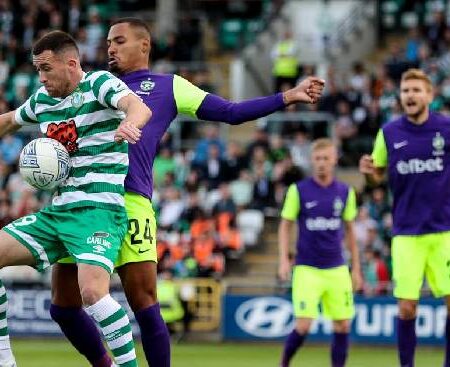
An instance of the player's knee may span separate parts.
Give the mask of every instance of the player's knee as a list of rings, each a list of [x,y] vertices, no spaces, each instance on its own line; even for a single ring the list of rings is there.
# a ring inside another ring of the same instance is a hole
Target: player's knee
[[[399,305],[399,317],[402,319],[414,319],[416,316],[417,305],[416,302],[412,301],[401,301]]]
[[[136,312],[149,307],[157,303],[157,296],[156,287],[152,287],[148,285],[144,287],[139,287],[134,290],[136,291],[131,292],[127,292],[129,305],[133,312]]]
[[[303,320],[297,320],[295,328],[298,334],[299,333],[301,335],[305,335],[309,333],[311,322],[310,322]]]
[[[341,320],[343,321],[335,322],[334,325],[334,332],[339,333],[350,333],[350,322],[347,320]]]
[[[106,295],[94,286],[88,285],[84,286],[80,290],[82,301],[85,306],[89,306],[94,304],[98,302],[99,300],[105,296]]]

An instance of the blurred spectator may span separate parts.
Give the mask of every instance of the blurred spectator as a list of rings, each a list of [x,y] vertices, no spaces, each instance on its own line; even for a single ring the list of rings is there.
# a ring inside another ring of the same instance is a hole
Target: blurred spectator
[[[246,170],[242,170],[239,174],[239,178],[236,180],[230,183],[230,190],[232,199],[238,208],[243,208],[247,207],[250,203],[252,199],[253,195],[253,182],[250,173]]]
[[[168,187],[165,192],[165,196],[161,203],[161,209],[159,219],[159,226],[163,229],[171,229],[177,223],[183,212],[184,208],[184,204],[181,198],[180,192],[174,187]]]
[[[189,175],[190,171],[190,161],[189,156],[190,152],[186,149],[182,149],[174,156],[175,166],[176,166],[175,171],[175,180],[177,187],[182,187],[187,179]]]
[[[355,62],[353,65],[352,69],[352,73],[350,76],[349,81],[349,85],[356,91],[361,93],[368,84],[369,80],[369,76],[365,70],[363,63],[359,62]]]
[[[106,33],[105,27],[101,20],[100,15],[97,10],[93,9],[88,15],[88,23],[86,27],[87,44],[89,48],[95,52],[101,43],[104,42],[104,38]]]
[[[271,162],[269,161],[268,156],[268,151],[266,151],[262,146],[258,146],[254,148],[253,153],[251,157],[251,162],[250,167],[253,173],[254,172],[259,168],[262,167],[264,174],[268,177],[270,177],[272,173],[272,168],[273,166]]]
[[[405,52],[406,60],[414,64],[418,62],[419,58],[419,51],[420,45],[422,41],[420,35],[419,29],[416,27],[412,27],[408,32],[408,37],[406,43],[406,48]]]
[[[309,173],[311,169],[310,159],[309,159],[311,151],[311,141],[308,137],[307,132],[299,130],[295,133],[294,140],[290,146],[290,154],[292,158],[294,164],[302,169],[304,173]]]
[[[271,55],[273,62],[273,67],[272,72],[274,79],[275,87],[275,91],[280,91],[283,83],[289,84],[291,88],[295,85],[298,75],[299,64],[298,57],[298,51],[296,46],[296,42],[290,31],[286,31],[280,41],[276,42],[272,51]]]
[[[266,152],[268,152],[270,148],[268,136],[267,132],[264,129],[258,128],[254,130],[254,137],[250,142],[247,147],[247,150],[246,155],[248,159],[251,159],[253,155],[254,150],[259,147],[263,148]]]
[[[369,201],[368,201],[367,205],[370,217],[374,219],[377,223],[379,227],[381,227],[384,214],[390,212],[390,207],[388,203],[388,199],[386,196],[386,190],[382,187],[377,187],[372,189]]]
[[[6,164],[11,165],[15,164],[18,159],[20,154],[23,147],[23,143],[21,139],[17,136],[10,134],[6,134],[0,141],[0,155],[3,160]]]
[[[241,170],[247,168],[248,164],[246,159],[243,154],[240,144],[234,141],[230,141],[227,146],[227,150],[225,158],[226,170],[226,179],[230,181],[237,179]]]
[[[334,125],[334,135],[338,145],[341,149],[345,149],[345,145],[346,141],[354,137],[357,132],[357,128],[354,122],[352,117],[349,103],[344,101],[339,101],[337,107],[337,114],[336,119]]]
[[[0,160],[0,189],[1,189],[0,193],[4,193],[8,194],[8,192],[4,191],[7,186],[9,178],[14,167],[10,166],[7,164],[1,159]]]
[[[397,102],[397,88],[395,83],[392,79],[388,78],[384,82],[383,90],[379,100],[382,122],[383,124],[389,121],[389,117],[392,110]]]
[[[284,159],[289,153],[289,151],[280,135],[275,134],[271,136],[270,140],[270,144],[269,157],[271,162],[274,163],[278,162]]]
[[[406,59],[404,55],[404,51],[402,46],[399,42],[395,41],[391,43],[389,50],[389,54],[385,61],[385,65],[387,70],[388,76],[396,82],[400,81],[401,74],[409,68],[413,66],[413,64],[409,63]]]
[[[209,70],[205,68],[202,68],[195,73],[192,81],[194,85],[198,86],[201,89],[209,93],[215,93],[215,88],[212,83],[211,83]]]
[[[267,208],[274,207],[275,205],[275,198],[274,185],[266,174],[263,166],[259,165],[261,166],[257,166],[254,172],[254,182],[253,191],[252,208],[257,209],[263,211]]]
[[[441,42],[444,38],[444,34],[447,27],[445,15],[443,11],[434,11],[432,23],[428,27],[426,31],[426,36],[431,48],[433,54],[437,54],[441,49]]]
[[[78,32],[80,24],[81,16],[81,12],[80,1],[78,0],[70,0],[67,16],[67,28],[70,34],[75,34]]]
[[[337,107],[338,103],[342,101],[346,101],[346,98],[343,92],[339,89],[334,81],[327,84],[324,95],[319,102],[319,110],[332,113],[334,114],[337,113]]]
[[[208,125],[204,131],[204,138],[200,139],[196,145],[194,157],[193,162],[194,166],[198,167],[205,163],[208,158],[209,146],[213,145],[217,146],[219,150],[219,157],[222,158],[225,153],[225,144],[219,136],[219,127],[212,125]]]
[[[214,206],[212,212],[213,216],[217,216],[220,214],[225,213],[230,214],[232,218],[236,216],[237,210],[236,206],[234,202],[231,197],[230,188],[228,183],[222,183],[219,187],[220,194],[220,198],[218,202]]]
[[[375,136],[382,124],[382,119],[379,100],[375,99],[372,99],[366,108],[365,118],[359,123],[358,128],[358,133],[359,137],[367,137],[371,140]]]
[[[208,153],[207,160],[203,164],[199,165],[200,170],[202,179],[206,182],[207,190],[212,190],[217,188],[221,182],[225,181],[227,168],[225,161],[220,158],[220,153],[219,148],[216,144],[211,144],[208,149]]]
[[[196,193],[199,191],[200,187],[200,179],[198,171],[194,170],[193,170],[189,172],[189,173],[184,184],[184,187],[188,193]]]
[[[163,147],[155,159],[153,167],[153,179],[155,187],[161,187],[167,172],[176,172],[176,164],[171,151],[168,147]]]
[[[11,203],[8,197],[8,193],[6,191],[2,190],[1,192],[0,190],[0,226],[2,227],[8,224],[14,220],[13,214],[12,212]]]
[[[185,314],[180,297],[180,291],[178,285],[173,280],[173,275],[171,270],[166,270],[159,274],[157,284],[158,298],[163,319],[167,326],[171,335],[172,335],[176,332],[176,328],[175,324],[182,321]]]
[[[96,55],[96,48],[92,48],[89,44],[88,42],[86,29],[83,27],[79,29],[79,30],[76,37],[76,41],[79,49],[81,61],[83,64],[89,64],[94,62]]]
[[[381,258],[381,254],[379,250],[374,250],[369,247],[364,251],[363,268],[363,274],[365,283],[364,286],[364,290],[367,295],[378,295],[387,293],[389,278],[389,273],[386,265]]]
[[[366,206],[360,206],[358,212],[357,216],[354,223],[354,230],[357,243],[360,249],[368,248],[369,238],[369,233],[370,229],[377,229],[377,222],[369,216],[369,212]]]
[[[6,82],[8,78],[10,70],[10,66],[6,60],[5,61],[4,52],[2,51],[0,51],[0,85],[2,85],[3,86]]]

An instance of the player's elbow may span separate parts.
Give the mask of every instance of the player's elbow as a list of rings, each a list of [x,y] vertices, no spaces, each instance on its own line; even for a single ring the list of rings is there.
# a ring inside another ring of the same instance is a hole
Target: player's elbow
[[[224,122],[230,125],[238,125],[243,123],[247,121],[246,120],[242,114],[241,112],[240,114],[238,103],[232,102],[228,102],[226,107],[223,110]]]
[[[237,112],[235,106],[233,107],[231,107],[230,110],[227,115],[227,119],[226,123],[227,123],[231,125],[239,125],[247,121],[242,115]]]

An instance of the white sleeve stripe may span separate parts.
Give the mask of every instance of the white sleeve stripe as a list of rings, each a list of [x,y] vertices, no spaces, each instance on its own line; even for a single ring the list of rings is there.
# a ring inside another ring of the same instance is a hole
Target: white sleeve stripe
[[[87,76],[86,80],[88,80],[91,84],[92,85],[98,77],[101,77],[102,75],[109,74],[108,72],[104,71],[98,71],[94,72],[88,76]]]
[[[37,118],[34,112],[31,107],[30,100],[28,100],[25,105],[25,111],[28,116],[29,117],[34,120],[37,120]]]
[[[98,99],[101,104],[105,104],[105,96],[109,89],[111,88],[115,89],[112,87],[119,81],[116,79],[108,79],[100,86],[98,95]]]

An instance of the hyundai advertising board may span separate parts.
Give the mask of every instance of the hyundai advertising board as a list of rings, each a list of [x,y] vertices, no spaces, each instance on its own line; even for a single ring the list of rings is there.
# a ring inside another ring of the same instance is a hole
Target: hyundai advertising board
[[[8,328],[11,335],[16,336],[62,336],[59,326],[51,319],[49,309],[51,302],[51,294],[50,290],[44,289],[7,289],[8,303]],[[132,323],[133,333],[136,336],[140,335],[138,326],[134,319],[134,315],[129,309],[124,293],[119,291],[114,291],[110,293],[127,311]]]
[[[222,333],[224,339],[233,340],[281,340],[293,329],[295,322],[289,297],[267,296],[248,296],[224,295],[223,300]],[[356,314],[352,324],[352,339],[357,342],[370,343],[382,343],[387,344],[396,342],[396,326],[397,307],[395,299],[391,297],[376,297],[372,298],[355,298]],[[417,334],[420,343],[433,344],[443,344],[444,340],[446,317],[446,309],[441,300],[427,298],[420,301],[416,326]],[[332,331],[331,322],[320,317],[312,326],[308,340],[327,341]]]

